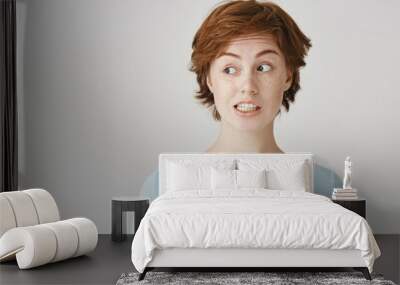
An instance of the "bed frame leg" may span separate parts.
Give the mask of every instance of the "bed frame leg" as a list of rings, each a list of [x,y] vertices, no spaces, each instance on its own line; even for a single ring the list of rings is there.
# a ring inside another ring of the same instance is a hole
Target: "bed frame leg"
[[[367,267],[355,267],[354,269],[358,271],[361,271],[366,279],[368,280],[372,280],[371,277],[371,276]]]
[[[148,268],[146,267],[143,272],[139,274],[138,281],[140,281],[144,279],[146,274],[148,270]]]

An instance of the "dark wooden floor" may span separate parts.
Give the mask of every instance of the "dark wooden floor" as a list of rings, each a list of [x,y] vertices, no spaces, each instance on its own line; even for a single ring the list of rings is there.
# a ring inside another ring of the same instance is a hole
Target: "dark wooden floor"
[[[95,251],[87,256],[83,256],[27,270],[19,270],[15,261],[0,264],[0,285],[11,284],[115,284],[121,274],[125,272],[135,271],[130,258],[130,253],[132,237],[121,243],[112,242],[110,235],[100,235],[98,245]],[[384,274],[385,278],[393,281],[399,284],[400,265],[399,261],[400,257],[400,235],[377,235],[375,236],[383,255],[375,261],[374,272],[380,273]]]
[[[0,285],[11,284],[115,284],[122,273],[127,272],[131,272],[135,270],[130,258],[131,245],[132,237],[123,242],[117,243],[111,241],[111,235],[99,235],[98,243],[96,250],[86,256],[82,256],[26,270],[19,270],[16,262],[9,262],[0,264]]]

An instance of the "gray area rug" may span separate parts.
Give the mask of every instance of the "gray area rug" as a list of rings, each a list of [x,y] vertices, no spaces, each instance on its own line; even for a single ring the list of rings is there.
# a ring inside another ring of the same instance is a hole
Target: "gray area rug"
[[[145,279],[138,281],[139,273],[123,273],[115,285],[151,284],[155,284],[159,285],[168,284],[176,285],[191,284],[211,284],[215,285],[220,284],[226,285],[237,284],[269,284],[273,285],[280,284],[284,285],[299,284],[327,284],[331,285],[362,284],[375,284],[396,285],[394,282],[384,279],[381,274],[371,274],[372,280],[370,281],[365,279],[361,272],[163,272],[151,271],[146,274]]]

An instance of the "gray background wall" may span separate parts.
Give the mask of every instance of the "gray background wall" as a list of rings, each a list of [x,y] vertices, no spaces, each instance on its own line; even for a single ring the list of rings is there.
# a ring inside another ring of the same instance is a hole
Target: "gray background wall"
[[[20,135],[20,189],[38,187],[49,190],[57,201],[63,217],[85,216],[95,221],[101,233],[110,233],[110,200],[112,196],[138,194],[144,180],[157,166],[158,153],[163,152],[203,152],[216,139],[220,125],[213,121],[208,111],[193,99],[196,88],[195,76],[188,71],[193,36],[202,21],[219,1],[213,0],[191,1],[184,0],[133,1],[82,0],[78,1],[48,0],[18,0],[18,91]],[[312,39],[313,46],[307,59],[307,66],[302,72],[302,89],[289,113],[284,113],[276,122],[277,143],[287,152],[313,152],[318,162],[342,176],[344,156],[351,155],[353,160],[353,184],[367,200],[368,221],[375,233],[400,233],[400,194],[398,177],[400,153],[400,126],[398,76],[400,41],[398,35],[400,2],[395,0],[311,1],[287,0],[275,1],[291,14],[305,33]]]

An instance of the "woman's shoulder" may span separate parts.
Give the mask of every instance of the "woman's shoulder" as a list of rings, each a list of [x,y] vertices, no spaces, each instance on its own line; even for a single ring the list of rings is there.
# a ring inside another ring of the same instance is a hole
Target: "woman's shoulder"
[[[151,184],[158,183],[158,177],[159,179],[158,172],[158,168],[154,170],[148,175],[147,175],[144,181],[144,184]]]
[[[341,180],[339,176],[332,170],[316,163],[315,162],[313,168],[314,176],[314,193],[323,195],[329,197],[331,196],[333,189],[333,188],[340,187],[341,183]]]
[[[140,192],[143,195],[149,197],[151,201],[155,199],[158,195],[158,186],[159,182],[158,168],[157,168],[149,174],[145,179],[142,185]]]

